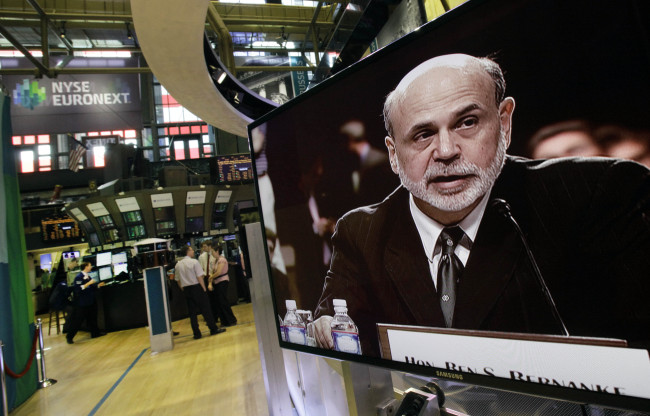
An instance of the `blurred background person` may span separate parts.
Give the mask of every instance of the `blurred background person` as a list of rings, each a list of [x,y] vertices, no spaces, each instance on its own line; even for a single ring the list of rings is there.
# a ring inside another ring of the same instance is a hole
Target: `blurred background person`
[[[97,288],[104,286],[104,282],[99,283],[91,278],[89,274],[92,269],[92,265],[89,261],[81,264],[81,270],[75,278],[71,289],[73,292],[72,310],[70,314],[70,321],[67,327],[66,339],[68,344],[74,344],[73,340],[80,327],[85,318],[88,327],[91,333],[91,338],[95,338],[106,334],[99,330],[97,322],[97,316],[96,293]]]
[[[339,132],[346,138],[347,149],[353,156],[353,171],[351,176],[352,186],[357,198],[355,205],[362,206],[373,204],[381,201],[399,185],[399,180],[391,171],[387,153],[372,146],[367,139],[365,126],[361,121],[352,119],[341,125]]]
[[[229,302],[227,296],[229,284],[229,277],[228,273],[229,265],[227,259],[222,254],[223,250],[221,246],[217,246],[211,245],[209,262],[208,285],[208,293],[215,320],[219,318],[221,325],[226,327],[236,325],[237,320],[232,310]]]
[[[635,131],[616,125],[605,125],[597,128],[594,132],[594,136],[598,143],[604,150],[606,156],[615,158],[632,160],[642,164],[650,168],[650,132]]]
[[[528,154],[533,159],[547,159],[563,157],[575,157],[580,156],[584,157],[605,156],[604,152],[595,139],[593,130],[589,123],[582,120],[570,120],[548,125],[542,128],[535,133],[530,140],[528,146]]]

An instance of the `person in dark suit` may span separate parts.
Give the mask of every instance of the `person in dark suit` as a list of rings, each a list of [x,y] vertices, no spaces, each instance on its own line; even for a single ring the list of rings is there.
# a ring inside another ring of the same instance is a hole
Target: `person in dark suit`
[[[571,158],[537,162],[504,154],[510,142],[514,99],[505,96],[505,82],[499,66],[489,59],[460,55],[447,55],[428,60],[407,74],[386,100],[384,113],[388,135],[386,140],[392,168],[403,184],[381,203],[353,210],[339,220],[333,239],[334,251],[314,323],[317,341],[323,348],[333,348],[329,327],[335,299],[346,299],[349,315],[357,325],[364,355],[379,356],[376,323],[385,323],[524,333],[563,334],[564,330],[542,292],[522,242],[511,220],[490,202],[499,199],[507,201],[530,246],[569,335],[626,339],[631,346],[650,347],[650,281],[647,277],[650,262],[650,171],[639,164],[612,159]]]
[[[91,334],[91,338],[95,338],[106,334],[99,330],[97,320],[96,292],[98,287],[104,286],[103,282],[99,283],[91,278],[89,274],[92,269],[92,264],[88,262],[81,263],[81,270],[76,276],[72,284],[71,290],[73,291],[72,311],[69,313],[70,317],[66,330],[66,339],[68,344],[74,344],[73,340],[81,325],[85,319]]]

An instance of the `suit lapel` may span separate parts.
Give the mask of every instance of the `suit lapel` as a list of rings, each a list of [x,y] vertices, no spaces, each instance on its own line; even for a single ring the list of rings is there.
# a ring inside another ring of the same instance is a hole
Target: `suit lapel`
[[[403,302],[406,314],[411,316],[418,325],[443,326],[444,320],[430,272],[427,257],[424,252],[421,240],[408,208],[408,198],[400,198],[394,212],[394,222],[387,237],[387,242],[384,254],[385,267],[388,277],[392,280],[397,291],[397,295]],[[403,193],[408,197],[408,192]]]

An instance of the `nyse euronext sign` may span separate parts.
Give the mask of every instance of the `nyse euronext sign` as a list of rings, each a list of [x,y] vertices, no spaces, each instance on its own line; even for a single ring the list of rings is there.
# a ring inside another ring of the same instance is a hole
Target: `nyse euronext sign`
[[[21,106],[32,110],[39,106],[67,107],[78,106],[111,105],[130,104],[132,100],[130,86],[115,78],[112,83],[107,85],[104,78],[100,84],[89,80],[79,81],[57,81],[53,80],[46,86],[40,86],[38,80],[23,79],[21,83],[17,83],[12,95],[13,99],[13,104]]]

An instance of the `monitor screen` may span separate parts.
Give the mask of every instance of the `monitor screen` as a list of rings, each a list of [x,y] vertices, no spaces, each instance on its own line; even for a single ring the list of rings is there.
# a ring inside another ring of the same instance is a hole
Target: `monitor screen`
[[[114,264],[113,267],[113,274],[114,276],[118,276],[121,273],[127,273],[128,275],[128,264],[126,263],[121,263],[119,264]]]
[[[236,240],[236,235],[232,234],[231,235],[227,235],[223,237],[224,241],[227,241]]]
[[[127,226],[127,234],[129,239],[131,240],[135,240],[140,239],[146,237],[146,231],[144,223],[139,225],[135,225]]]
[[[137,211],[133,211],[122,213],[122,215],[126,224],[137,224],[143,222],[143,220],[142,215],[140,210],[135,210]]]
[[[543,132],[570,124],[592,156],[615,153],[601,145],[608,129],[640,138],[650,136],[650,48],[650,32],[641,16],[650,16],[650,2],[631,0],[612,7],[604,3],[580,0],[570,2],[471,0],[328,79],[250,124],[249,135],[264,138],[270,184],[257,183],[262,206],[267,195],[276,203],[260,210],[283,246],[268,258],[285,257],[286,273],[271,274],[276,313],[284,318],[291,300],[325,324],[344,308],[356,327],[333,322],[325,343],[278,324],[277,332],[285,335],[282,347],[338,358],[576,401],[650,409],[649,383],[650,377],[650,285],[646,274],[650,267],[650,223],[647,219],[650,174],[640,165],[593,158],[540,161],[556,154],[536,154]],[[440,239],[453,248],[453,257],[438,241],[444,224],[459,224],[465,235]],[[597,360],[575,342],[583,336],[604,358]],[[572,135],[559,140],[569,148],[555,151],[570,156]],[[533,255],[529,255],[517,227],[521,228]],[[609,367],[581,363],[588,357]],[[515,226],[499,200],[507,201]],[[611,177],[615,166],[629,172]],[[312,117],[325,107],[328,116]]]
[[[190,218],[203,217],[204,213],[204,204],[188,204],[190,205],[186,205],[186,218]]]
[[[62,255],[64,259],[79,258],[80,256],[80,252],[78,251],[73,251],[69,252],[63,252]]]
[[[99,272],[98,270],[91,270],[88,274],[91,279],[96,281],[100,281],[100,277]]]
[[[201,216],[200,218],[187,218],[186,221],[186,232],[189,233],[198,233],[204,231],[204,220]]]
[[[156,229],[157,235],[168,235],[168,234],[176,232],[176,228],[175,221],[165,221],[161,222],[157,222],[156,225]]]
[[[96,217],[96,219],[102,229],[105,229],[110,228],[114,226],[113,218],[109,215],[104,215],[106,216],[102,216]]]
[[[153,208],[154,216],[155,221],[163,221],[174,220],[175,218],[174,211],[174,207],[159,207],[157,208]]]
[[[89,245],[93,247],[99,246],[101,245],[98,234],[93,232],[88,235],[89,241]]]
[[[221,183],[233,183],[245,181],[250,181],[253,179],[252,164],[251,159],[249,154],[239,154],[241,155],[217,156],[218,174],[218,181]]]
[[[137,251],[137,253],[142,253],[154,251],[154,244],[152,243],[150,244],[142,244],[135,246]]]
[[[112,271],[110,266],[105,266],[107,267],[101,267],[98,269],[99,279],[100,281],[104,281],[112,279],[113,275],[112,276]]]
[[[111,252],[100,252],[102,253],[97,253],[96,267],[100,267],[110,265],[111,265],[111,262],[112,256]]]
[[[113,265],[121,263],[127,263],[127,252],[121,252],[117,253],[113,253],[112,255],[111,262]]]
[[[217,213],[225,213],[228,207],[228,203],[216,203],[214,206],[214,212]]]
[[[158,242],[156,243],[155,244],[155,249],[156,251],[165,250],[168,248],[167,242]]]

